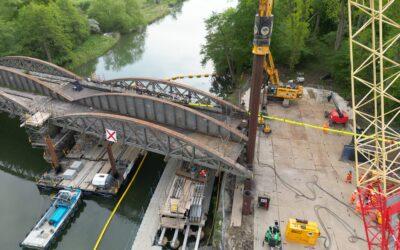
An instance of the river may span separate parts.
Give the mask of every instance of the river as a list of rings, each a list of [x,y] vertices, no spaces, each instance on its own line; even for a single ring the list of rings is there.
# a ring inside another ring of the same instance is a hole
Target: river
[[[142,77],[165,78],[180,74],[208,73],[213,71],[213,67],[210,63],[202,67],[200,51],[206,35],[204,20],[214,12],[218,12],[235,5],[237,1],[223,0],[190,0],[185,2],[170,15],[150,25],[142,32],[123,36],[118,44],[105,55],[94,60],[74,71],[84,76],[88,76],[94,73],[104,79],[138,76]],[[1,214],[0,219],[0,249],[8,250],[19,249],[18,245],[50,204],[50,195],[39,193],[35,183],[35,178],[39,176],[50,167],[43,159],[41,150],[32,149],[29,143],[24,129],[19,128],[19,120],[10,118],[5,114],[0,114],[0,210]],[[145,210],[151,198],[151,193],[155,188],[164,166],[163,157],[155,154],[150,154],[145,163],[138,177],[114,218],[102,242],[100,249],[130,249]],[[100,231],[115,204],[115,199],[93,198],[86,198],[80,212],[64,233],[54,248],[79,250],[92,249]],[[210,84],[209,79],[189,79],[183,81],[193,86],[208,91]]]

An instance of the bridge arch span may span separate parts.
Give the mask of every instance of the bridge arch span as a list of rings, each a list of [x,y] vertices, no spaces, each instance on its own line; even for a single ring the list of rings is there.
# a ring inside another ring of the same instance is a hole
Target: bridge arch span
[[[114,79],[105,81],[101,83],[115,88],[119,88],[131,90],[139,94],[145,94],[153,96],[165,98],[171,101],[186,104],[192,103],[195,104],[200,104],[205,106],[210,105],[219,109],[221,114],[222,113],[229,115],[236,113],[243,115],[247,114],[245,110],[240,107],[204,91],[192,87],[187,85],[171,81],[149,78],[122,78],[118,79]]]
[[[19,69],[52,75],[79,80],[81,80],[81,77],[65,69],[52,63],[47,62],[39,59],[23,56],[7,56],[0,58],[0,66],[10,67]]]
[[[233,174],[250,178],[253,173],[238,163],[234,159],[217,152],[208,146],[183,134],[172,130],[166,127],[134,118],[118,115],[103,113],[97,113],[77,113],[69,114],[53,118],[51,122],[57,126],[62,127],[101,138],[105,138],[105,128],[116,130],[118,142],[143,149],[149,151],[165,155],[169,157],[181,159],[198,164],[202,166],[225,171]]]
[[[15,89],[33,93],[38,93],[42,95],[49,96],[61,100],[68,100],[71,98],[65,95],[49,84],[42,81],[34,77],[11,68],[0,66],[0,85],[11,89]]]
[[[33,114],[34,112],[33,110],[29,108],[26,104],[21,102],[5,92],[0,90],[0,111],[6,112],[12,115],[16,114],[17,115],[21,117],[23,117],[27,114]]]
[[[150,96],[127,93],[113,93],[103,93],[90,95],[77,100],[75,100],[81,104],[101,110],[112,112],[144,120],[192,131],[227,139],[238,142],[247,141],[247,137],[237,129],[232,127],[227,124],[193,109],[168,101]]]

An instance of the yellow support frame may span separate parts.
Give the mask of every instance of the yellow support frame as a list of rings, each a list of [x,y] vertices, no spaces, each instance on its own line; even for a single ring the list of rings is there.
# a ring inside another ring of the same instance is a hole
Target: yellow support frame
[[[387,197],[399,191],[400,185],[400,134],[393,126],[393,122],[400,119],[400,100],[393,95],[394,86],[400,84],[400,65],[389,51],[400,44],[400,24],[389,16],[389,10],[394,11],[393,6],[394,0],[348,0],[349,28],[349,38],[351,73],[352,104],[353,110],[353,125],[355,136],[355,145],[356,155],[355,162],[357,183],[358,187],[367,189],[374,183],[379,182],[381,186],[381,193]],[[360,85],[368,92],[362,97],[356,95]],[[360,135],[356,133],[357,125],[365,129]],[[393,34],[390,38],[386,32],[389,28]],[[359,156],[364,157],[367,161],[361,163]],[[359,18],[357,24],[352,23],[355,17]],[[370,41],[365,41],[366,36]]]

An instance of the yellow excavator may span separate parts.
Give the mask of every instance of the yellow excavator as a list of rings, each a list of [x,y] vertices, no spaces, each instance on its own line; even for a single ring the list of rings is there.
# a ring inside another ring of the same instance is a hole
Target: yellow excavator
[[[270,99],[276,99],[283,100],[284,104],[289,102],[291,100],[295,100],[301,98],[303,93],[303,87],[293,81],[289,81],[288,83],[284,83],[280,82],[278,70],[275,66],[273,57],[269,47],[270,40],[268,44],[264,44],[263,49],[268,51],[264,51],[265,55],[265,60],[263,65],[265,72],[268,76],[268,80],[264,86],[264,96]],[[273,0],[265,1],[267,0],[259,0],[259,13],[262,13],[266,17],[269,23],[264,26],[265,29],[264,32],[268,33],[270,37],[272,33],[273,21],[273,16],[272,12]],[[299,75],[296,80],[298,82],[303,82],[305,77]],[[258,52],[253,51],[254,54]],[[261,34],[263,31],[261,28]]]

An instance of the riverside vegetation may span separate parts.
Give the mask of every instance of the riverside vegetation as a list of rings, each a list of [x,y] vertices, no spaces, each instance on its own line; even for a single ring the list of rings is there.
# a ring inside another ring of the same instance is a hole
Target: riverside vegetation
[[[138,30],[142,27],[168,14],[171,7],[182,2],[184,0],[2,0],[0,8],[0,56],[13,55],[26,55],[46,60],[70,68],[74,68],[107,52],[119,39],[119,34],[123,34]]]
[[[273,5],[274,25],[271,45],[271,49],[276,62],[281,73],[284,72],[293,77],[298,70],[304,72],[307,80],[312,81],[317,84],[322,84],[337,91],[346,98],[350,98],[350,68],[348,38],[348,17],[346,0],[276,0]],[[229,9],[222,13],[216,13],[206,20],[207,30],[206,42],[202,47],[203,62],[212,61],[219,76],[213,80],[211,91],[225,98],[230,97],[242,83],[242,75],[251,75],[252,57],[251,49],[253,37],[254,15],[257,11],[259,1],[251,0],[239,0],[237,7]],[[395,36],[399,30],[386,26],[384,35],[386,39]],[[397,45],[387,52],[398,58],[400,54],[400,43],[397,39]],[[362,15],[355,15],[353,22],[358,28],[366,21]],[[365,32],[361,35],[365,46],[370,44],[370,33]],[[396,84],[393,95],[400,98],[400,84]],[[366,53],[360,49],[353,52],[363,55],[356,58],[366,57]],[[400,20],[400,11],[388,15]],[[371,73],[372,67],[367,67],[364,73],[366,76]],[[392,11],[400,9],[400,1],[394,3],[397,7],[392,8]],[[359,97],[365,95],[360,85]],[[326,78],[329,78],[329,87],[327,83]]]

